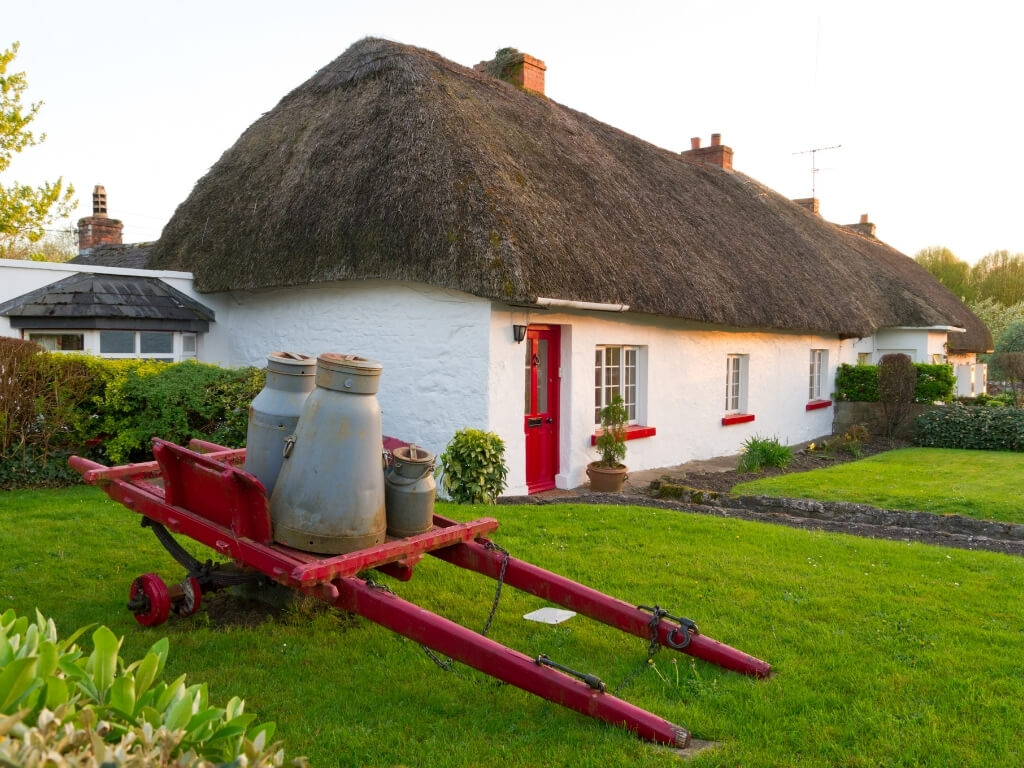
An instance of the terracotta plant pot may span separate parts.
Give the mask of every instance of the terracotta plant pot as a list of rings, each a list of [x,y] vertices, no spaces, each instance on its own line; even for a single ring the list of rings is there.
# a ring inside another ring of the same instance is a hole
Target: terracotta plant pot
[[[596,463],[590,463],[587,468],[586,472],[590,480],[590,486],[593,491],[602,492],[620,492],[624,481],[627,477],[627,467],[623,465],[612,467],[601,466]]]

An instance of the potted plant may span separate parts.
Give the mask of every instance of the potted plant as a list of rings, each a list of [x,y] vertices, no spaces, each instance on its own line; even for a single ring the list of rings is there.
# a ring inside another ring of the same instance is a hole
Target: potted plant
[[[620,492],[627,475],[627,468],[622,462],[626,453],[625,437],[628,416],[622,397],[616,394],[610,403],[601,409],[601,432],[596,439],[596,447],[600,455],[599,460],[589,464],[586,470],[592,490],[603,492]]]

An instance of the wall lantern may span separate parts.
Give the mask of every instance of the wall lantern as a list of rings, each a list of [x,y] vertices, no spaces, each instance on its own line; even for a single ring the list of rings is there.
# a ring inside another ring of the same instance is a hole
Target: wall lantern
[[[518,343],[522,343],[526,336],[527,325],[521,325],[513,324],[513,332],[514,340]]]

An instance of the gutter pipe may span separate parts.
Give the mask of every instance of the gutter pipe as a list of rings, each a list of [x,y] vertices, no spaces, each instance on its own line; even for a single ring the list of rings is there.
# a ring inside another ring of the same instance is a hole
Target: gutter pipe
[[[571,309],[599,311],[626,313],[630,308],[628,304],[619,304],[592,302],[560,299],[541,297],[537,297],[535,305],[547,308],[552,307]]]

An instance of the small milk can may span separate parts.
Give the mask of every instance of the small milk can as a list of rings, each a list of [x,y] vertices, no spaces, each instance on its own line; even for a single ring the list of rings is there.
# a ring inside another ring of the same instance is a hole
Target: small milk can
[[[342,554],[382,543],[385,539],[386,523],[381,415],[376,395],[382,368],[381,363],[353,355],[326,353],[317,357],[316,387],[305,402],[294,435],[286,440],[283,464],[270,504],[275,540],[284,545],[315,553]]]
[[[406,537],[425,532],[432,527],[436,487],[433,475],[435,455],[419,447],[410,445],[397,448],[392,451],[393,464],[385,473],[387,532],[394,537]]]
[[[315,385],[316,361],[309,355],[291,352],[273,352],[268,355],[265,387],[252,402],[249,409],[246,458],[244,469],[258,478],[266,488],[268,496],[272,494],[281,468],[285,439],[294,433],[303,405]]]

